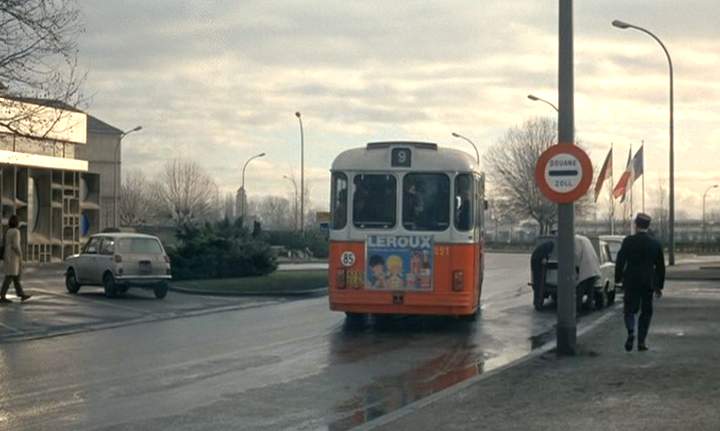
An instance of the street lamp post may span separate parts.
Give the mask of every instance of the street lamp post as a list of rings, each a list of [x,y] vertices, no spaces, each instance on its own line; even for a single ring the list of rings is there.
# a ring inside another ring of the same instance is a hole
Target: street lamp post
[[[283,178],[286,179],[292,183],[294,187],[294,229],[297,230],[298,216],[298,195],[297,184],[294,178],[289,177],[283,174]]]
[[[453,132],[452,135],[453,137],[461,139],[469,143],[474,148],[476,155],[476,160],[478,164],[480,163],[479,156],[479,152],[475,143],[468,138],[460,134]]]
[[[244,185],[245,183],[245,172],[248,165],[252,160],[263,157],[267,154],[263,152],[263,153],[258,154],[251,157],[246,161],[243,167],[242,171],[241,190],[243,191],[241,205],[241,217],[244,225],[245,221],[245,217],[246,207],[245,202],[247,199]]]
[[[554,104],[542,98],[529,94],[527,98],[533,101],[539,101],[547,104],[552,107],[555,111],[559,113],[559,111],[558,107]]]
[[[669,166],[669,259],[669,265],[675,265],[675,256],[674,249],[675,243],[674,232],[675,208],[674,195],[674,103],[673,80],[673,69],[671,57],[667,49],[661,40],[655,35],[647,29],[618,20],[611,21],[613,26],[620,29],[633,29],[645,33],[654,39],[662,48],[667,58],[669,69]]]
[[[113,223],[114,227],[118,228],[118,213],[117,209],[118,199],[118,178],[120,169],[119,152],[121,142],[124,137],[134,132],[142,130],[142,126],[136,126],[135,128],[122,132],[116,144],[114,154],[114,162],[113,185]]]
[[[304,233],[304,137],[303,126],[301,114],[299,111],[294,114],[298,118],[300,130],[301,146],[301,165],[300,172],[301,176],[300,195],[301,195],[300,202],[300,231]]]
[[[707,242],[706,223],[706,197],[709,192],[713,189],[718,187],[718,184],[716,184],[711,186],[705,191],[703,195],[702,208],[702,228],[703,242],[705,243]]]

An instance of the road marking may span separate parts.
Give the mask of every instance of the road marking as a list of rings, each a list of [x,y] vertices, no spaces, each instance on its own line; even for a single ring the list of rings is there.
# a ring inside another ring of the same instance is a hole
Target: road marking
[[[413,413],[437,401],[459,392],[480,381],[490,377],[512,367],[525,363],[550,351],[556,347],[556,341],[549,341],[540,347],[530,352],[526,355],[516,359],[504,365],[484,373],[468,379],[455,385],[435,393],[409,404],[394,411],[352,429],[355,431],[369,431],[388,424]],[[614,315],[614,311],[618,310],[622,305],[622,303],[616,303],[613,307],[609,308],[599,317],[588,325],[578,331],[577,336],[581,336],[609,320]]]

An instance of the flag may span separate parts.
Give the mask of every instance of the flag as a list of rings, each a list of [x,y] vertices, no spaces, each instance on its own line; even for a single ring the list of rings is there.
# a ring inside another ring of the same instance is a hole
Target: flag
[[[632,178],[630,184],[632,185],[636,179],[637,179],[643,174],[644,166],[643,145],[634,156],[632,164]]]
[[[613,197],[615,198],[622,197],[621,202],[624,201],[625,196],[632,171],[632,154],[630,149],[628,156],[628,159],[625,170],[618,181],[613,191]]]
[[[597,202],[600,193],[605,180],[608,175],[608,172],[612,172],[612,147],[608,153],[605,160],[601,170],[596,181],[595,190],[595,194],[594,201]]]

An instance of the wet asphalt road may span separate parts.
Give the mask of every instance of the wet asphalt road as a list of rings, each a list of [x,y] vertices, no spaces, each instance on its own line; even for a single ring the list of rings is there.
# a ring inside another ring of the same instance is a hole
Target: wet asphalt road
[[[402,318],[350,328],[344,325],[344,315],[328,311],[327,297],[288,301],[272,301],[243,298],[214,298],[170,293],[166,301],[150,300],[147,294],[111,301],[92,291],[78,299],[46,287],[52,280],[35,282],[41,293],[34,301],[35,308],[52,301],[79,302],[80,311],[93,317],[88,329],[102,329],[81,333],[84,320],[70,313],[65,318],[76,319],[67,335],[0,344],[0,429],[29,430],[84,430],[313,429],[343,430],[357,426],[439,390],[520,357],[553,338],[554,310],[539,313],[532,311],[526,255],[488,255],[482,318],[474,324],[439,318]],[[105,313],[114,324],[106,326]]]

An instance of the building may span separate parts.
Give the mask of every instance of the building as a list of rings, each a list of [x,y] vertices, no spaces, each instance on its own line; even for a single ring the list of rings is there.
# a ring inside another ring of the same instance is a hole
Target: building
[[[122,179],[121,172],[122,149],[120,144],[123,136],[123,131],[106,123],[88,113],[87,118],[87,145],[77,147],[77,158],[88,161],[88,172],[99,175],[100,181],[100,197],[101,217],[99,221],[99,229],[101,230],[118,225],[115,219],[115,215],[117,211],[115,204],[117,202]]]
[[[101,201],[112,196],[112,187],[108,187],[108,172],[119,165],[119,155],[114,164],[108,163],[108,148],[118,146],[122,132],[115,128],[70,106],[57,101],[0,95],[0,188],[3,234],[7,227],[9,217],[14,214],[19,217],[23,250],[28,262],[59,262],[69,255],[77,253],[88,236],[112,225],[105,216],[114,201]]]

